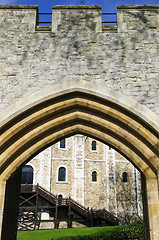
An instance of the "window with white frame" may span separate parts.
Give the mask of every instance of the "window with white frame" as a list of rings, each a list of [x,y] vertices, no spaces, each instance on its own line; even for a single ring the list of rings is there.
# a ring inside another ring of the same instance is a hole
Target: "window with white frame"
[[[58,170],[58,181],[61,182],[66,182],[66,168],[64,167],[60,167]]]

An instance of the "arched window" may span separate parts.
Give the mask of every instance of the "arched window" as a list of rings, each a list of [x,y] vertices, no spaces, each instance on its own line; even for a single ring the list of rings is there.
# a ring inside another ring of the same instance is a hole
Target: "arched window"
[[[96,150],[96,141],[92,141],[92,150]]]
[[[127,172],[123,172],[122,175],[122,180],[123,182],[127,182]]]
[[[92,173],[92,182],[97,182],[97,173],[98,172],[94,171]]]
[[[58,170],[58,181],[66,181],[66,168],[64,167],[60,167]]]
[[[58,205],[61,205],[62,203],[62,196],[63,198],[62,194],[59,194],[58,197]]]
[[[33,184],[33,170],[32,166],[28,165],[27,165],[23,167],[22,170],[21,184]]]
[[[63,140],[60,140],[60,148],[64,148],[62,149],[66,148],[66,143],[65,139],[61,139]]]

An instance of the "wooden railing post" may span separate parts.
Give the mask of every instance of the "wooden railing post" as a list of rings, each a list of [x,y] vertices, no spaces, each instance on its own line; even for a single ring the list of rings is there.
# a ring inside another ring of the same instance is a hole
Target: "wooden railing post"
[[[30,193],[31,187],[29,186],[34,186],[33,187],[32,192],[34,195],[28,198],[24,199],[24,201],[20,203],[20,206],[26,202],[30,203],[32,207],[32,204],[30,198],[34,197],[36,203],[34,207],[32,221],[35,230],[37,225],[38,224],[42,221],[38,219],[38,200],[41,196],[42,197],[48,201],[54,206],[53,208],[55,209],[53,223],[54,221],[54,228],[58,228],[59,226],[60,221],[59,216],[59,209],[61,212],[63,207],[67,208],[67,214],[64,220],[67,222],[67,226],[68,228],[72,227],[72,218],[71,211],[75,212],[82,217],[83,221],[86,222],[87,227],[98,225],[98,223],[101,225],[118,225],[119,223],[119,219],[110,213],[104,208],[100,210],[95,210],[87,208],[82,205],[74,200],[69,196],[68,198],[63,198],[59,199],[58,195],[54,195],[42,187],[38,184],[36,185],[32,185],[25,187],[24,185],[22,190],[23,193]]]
[[[69,197],[69,219],[70,217],[71,207],[70,196]]]
[[[105,222],[105,208],[103,208],[103,216]]]
[[[58,197],[56,194],[56,198],[55,202],[56,200],[55,214],[54,228],[57,229],[59,228],[58,213]]]
[[[93,227],[93,209],[91,207],[91,227]]]
[[[90,224],[90,215],[89,206],[86,210],[87,214],[87,225],[89,228]]]
[[[34,226],[34,230],[37,230],[37,222],[38,218],[37,220],[38,216],[38,196],[39,198],[38,193],[38,186],[39,186],[37,183],[36,190],[36,200],[35,209],[35,213]]]
[[[68,201],[69,199],[69,208],[68,215],[67,224],[67,228],[72,228],[72,224],[71,215],[71,200],[70,195]]]

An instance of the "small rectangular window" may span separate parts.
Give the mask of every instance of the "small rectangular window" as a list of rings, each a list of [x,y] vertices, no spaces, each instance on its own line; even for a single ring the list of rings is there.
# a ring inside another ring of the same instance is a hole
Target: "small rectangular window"
[[[95,150],[96,152],[96,141],[92,141],[92,150]]]
[[[123,182],[127,182],[127,174],[128,173],[124,172],[122,174],[122,180]]]
[[[92,173],[92,182],[97,182],[97,173],[98,172],[94,171]]]
[[[60,167],[58,171],[58,181],[66,181],[66,168],[64,167]]]
[[[66,148],[66,143],[65,139],[61,139],[63,140],[60,140],[60,148]]]

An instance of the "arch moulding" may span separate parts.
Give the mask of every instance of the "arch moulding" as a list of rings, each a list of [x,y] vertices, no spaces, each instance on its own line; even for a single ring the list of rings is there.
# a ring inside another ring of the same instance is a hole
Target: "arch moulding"
[[[109,89],[104,85],[92,83],[84,81],[72,81],[54,84],[52,88],[48,88],[30,95],[20,100],[16,103],[1,111],[0,132],[0,191],[0,228],[2,224],[4,204],[5,188],[6,182],[13,173],[23,164],[29,160],[43,149],[65,137],[79,133],[90,136],[105,143],[113,147],[129,159],[145,176],[146,180],[148,211],[148,215],[150,226],[150,239],[156,240],[159,239],[159,193],[158,180],[159,158],[159,117],[149,109],[135,101],[131,98]]]

